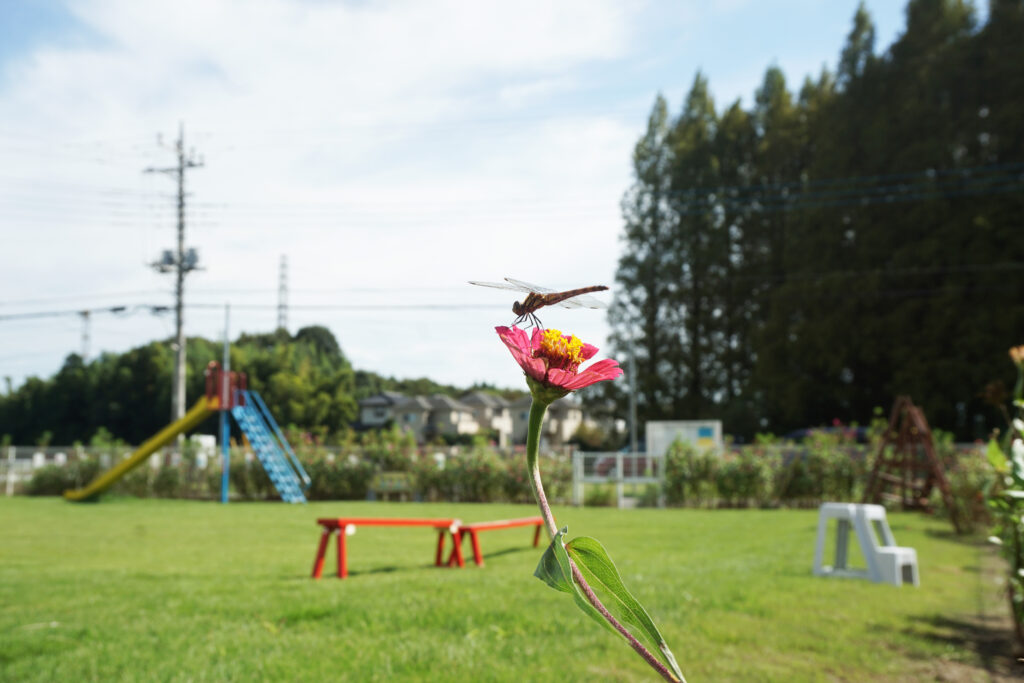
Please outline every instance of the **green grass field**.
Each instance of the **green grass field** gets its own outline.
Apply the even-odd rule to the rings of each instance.
[[[136,680],[464,680],[468,681],[649,680],[653,674],[628,647],[580,614],[566,595],[554,592],[532,576],[540,551],[529,546],[533,531],[524,527],[481,535],[487,566],[452,569],[432,567],[436,538],[432,529],[362,528],[350,539],[349,580],[334,579],[333,542],[322,581],[308,578],[319,534],[315,517],[336,515],[450,517],[478,521],[536,514],[528,506],[452,504],[320,503],[301,506],[117,499],[78,506],[55,499],[0,498],[0,681]],[[593,535],[605,544],[633,593],[649,608],[690,681],[825,680],[989,680],[990,672],[1008,673],[1009,623],[998,583],[1002,566],[981,539],[953,537],[944,521],[911,514],[889,515],[898,543],[918,549],[922,586],[898,588],[856,580],[813,578],[811,571],[817,511],[633,510],[555,508],[558,519],[574,535]]]

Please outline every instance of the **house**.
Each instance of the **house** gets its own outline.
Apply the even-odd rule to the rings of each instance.
[[[479,430],[479,426],[474,417],[472,409],[467,405],[453,398],[440,394],[435,394],[428,399],[431,409],[428,422],[427,436],[476,434]]]
[[[548,407],[547,415],[542,433],[546,436],[551,446],[564,446],[584,422],[582,404],[571,395],[554,402]]]
[[[427,398],[420,396],[405,397],[393,407],[395,423],[402,432],[411,433],[418,443],[426,440],[426,436],[430,426],[430,417],[432,410],[431,402]]]
[[[522,444],[526,441],[530,410],[532,403],[532,397],[527,395],[512,402],[509,407],[513,422],[513,431],[512,438],[514,444]]]
[[[511,403],[499,396],[482,392],[470,392],[458,400],[441,394],[409,397],[396,392],[386,391],[359,401],[359,429],[380,429],[395,425],[404,432],[412,434],[418,443],[423,443],[440,436],[460,436],[477,434],[481,429],[493,431],[499,447],[506,447],[512,443],[525,443],[532,398],[528,395]],[[552,403],[548,408],[541,437],[541,445],[553,448],[564,446],[583,422],[582,407],[571,395]]]
[[[359,401],[359,427],[371,429],[387,427],[394,418],[394,407],[405,400],[405,396],[397,392],[386,391]]]
[[[547,410],[541,433],[541,446],[556,447],[564,446],[583,422],[582,405],[570,395],[551,403]],[[525,444],[532,397],[526,396],[510,404],[513,422],[513,442]]]
[[[509,401],[497,395],[477,391],[469,393],[461,397],[460,401],[471,409],[475,420],[482,429],[490,430],[495,433],[498,446],[504,448],[510,444],[513,432],[513,421]]]

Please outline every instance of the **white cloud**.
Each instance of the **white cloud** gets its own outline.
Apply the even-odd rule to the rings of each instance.
[[[16,178],[0,181],[0,198],[20,202],[22,214],[6,213],[5,240],[20,256],[2,277],[7,301],[89,292],[169,290],[169,278],[149,271],[144,264],[173,244],[172,181],[140,172],[143,166],[171,166],[173,158],[152,143],[157,130],[171,141],[177,120],[185,120],[187,140],[206,156],[207,165],[188,174],[191,212],[187,243],[199,247],[207,270],[189,276],[189,302],[228,299],[273,304],[279,254],[289,256],[292,303],[393,302],[408,298],[509,306],[513,298],[497,292],[473,292],[464,280],[512,275],[566,287],[611,279],[617,254],[618,198],[628,181],[628,159],[637,131],[599,111],[583,116],[547,104],[584,83],[579,70],[623,57],[633,41],[632,6],[606,1],[501,3],[423,2],[348,4],[190,0],[176,3],[96,0],[69,5],[94,38],[86,44],[44,45],[8,67],[0,104],[3,141],[18,137],[23,153]],[[450,325],[466,329],[493,314],[438,312],[422,318],[406,313],[295,312],[291,320],[330,321],[348,353],[372,370],[465,382],[495,377],[486,367],[467,367],[437,352]],[[93,348],[121,347],[167,333],[167,321],[133,325],[138,334],[118,336],[115,322],[95,325]],[[191,309],[188,333],[219,336],[220,313]],[[233,329],[269,329],[274,323],[274,311],[245,312],[233,313]],[[419,321],[430,330],[408,348],[390,347],[399,323]],[[340,290],[354,287],[399,288],[402,292],[319,294],[299,290]],[[77,347],[74,322],[65,323],[63,354]],[[604,336],[603,316],[594,313],[594,337]],[[101,188],[124,188],[128,194],[98,195]],[[486,346],[459,356],[487,358]],[[260,289],[259,296],[228,291]]]

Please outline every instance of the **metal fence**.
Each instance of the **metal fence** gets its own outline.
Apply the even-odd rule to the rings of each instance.
[[[104,471],[132,454],[136,447],[130,445],[99,447],[79,445],[69,446],[28,446],[18,445],[0,450],[0,485],[7,496],[13,495],[27,484],[35,471],[45,466],[65,467],[79,460],[96,458],[99,462],[100,470]],[[368,453],[381,450],[354,446],[331,446],[300,444],[294,448],[299,458],[305,461],[322,457],[331,462],[343,458],[353,461],[372,460]],[[191,464],[202,471],[211,466],[219,470],[221,454],[211,436],[205,440],[189,441],[185,450],[189,455]],[[420,458],[430,458],[440,463],[471,451],[471,446],[421,446],[416,449]],[[155,470],[164,465],[176,467],[186,459],[174,443],[155,452],[145,464]],[[503,458],[525,458],[525,445],[492,449]],[[255,458],[251,448],[239,444],[231,449],[236,458],[239,453],[247,462]],[[558,458],[569,457],[570,448],[547,449],[543,455]]]
[[[586,484],[611,485],[615,486],[616,504],[618,508],[630,507],[626,493],[626,486],[654,484],[658,486],[658,506],[664,507],[663,483],[664,475],[664,456],[656,456],[645,453],[593,452],[575,451],[573,455],[573,504],[579,506],[584,504]]]

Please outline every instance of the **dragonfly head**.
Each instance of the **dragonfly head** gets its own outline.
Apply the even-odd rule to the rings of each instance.
[[[512,307],[513,313],[518,316],[524,315],[523,305],[519,301],[515,301]]]

